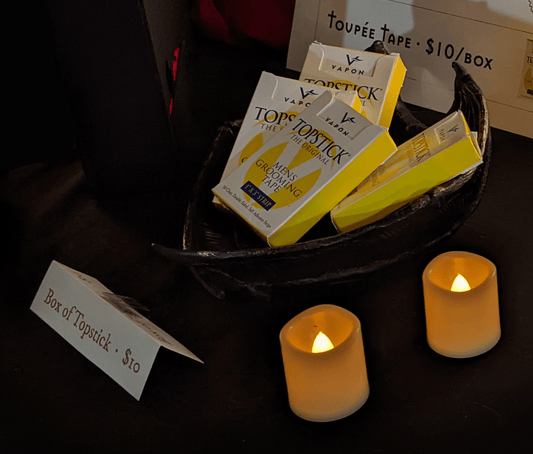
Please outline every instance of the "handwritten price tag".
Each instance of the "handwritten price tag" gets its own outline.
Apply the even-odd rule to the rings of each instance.
[[[125,298],[116,295],[95,279],[59,263],[53,260],[48,270],[30,308],[36,314],[88,359],[94,363],[137,399],[139,399],[160,346],[200,362],[203,362],[177,341],[140,314],[125,302]]]

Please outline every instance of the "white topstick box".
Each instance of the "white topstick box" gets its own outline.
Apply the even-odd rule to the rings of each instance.
[[[314,42],[310,45],[299,80],[317,85],[348,91],[355,91],[362,104],[361,113],[372,122],[389,128],[406,73],[406,69],[399,55],[395,54],[388,55],[342,48]]]
[[[263,72],[260,78],[224,170],[221,179],[225,178],[265,144],[274,135],[282,129],[293,119],[329,88],[312,85],[301,81],[277,76],[271,73]],[[341,100],[356,110],[360,111],[361,103],[356,93],[336,90],[331,90]],[[224,208],[216,197],[212,200],[217,208]]]
[[[214,194],[249,225],[257,234],[272,246],[292,245],[348,194],[368,175],[397,149],[385,128],[374,124],[334,96],[330,91],[326,91],[288,125],[213,189]]]

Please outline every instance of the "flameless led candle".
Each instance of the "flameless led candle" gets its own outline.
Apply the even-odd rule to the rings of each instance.
[[[294,413],[304,419],[312,421],[323,422],[341,419],[357,411],[367,401],[369,389],[360,321],[354,314],[340,307],[332,305],[320,305],[302,312],[287,323],[280,332],[280,339],[290,406]]]
[[[496,267],[492,262],[478,255],[465,252],[447,252],[430,261],[423,274],[423,281],[428,344],[433,350],[447,357],[462,358],[477,356],[491,349],[498,341],[501,334],[499,312]]]

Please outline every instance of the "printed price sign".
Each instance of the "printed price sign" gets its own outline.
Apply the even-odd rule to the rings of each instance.
[[[36,314],[88,359],[94,363],[137,399],[139,399],[160,346],[200,362],[203,362],[177,341],[131,307],[123,297],[116,295],[94,278],[74,270],[53,260],[45,276],[30,308]]]
[[[449,0],[445,2],[437,0],[297,0],[287,61],[288,68],[301,72],[310,45],[314,40],[326,45],[363,50],[371,46],[374,41],[382,41],[390,52],[399,53],[407,69],[401,96],[404,101],[441,112],[447,112],[453,102],[455,73],[452,68],[452,62],[459,63],[467,70],[482,89],[488,104],[492,126],[533,138],[533,105],[529,46],[533,39],[533,0],[489,0],[479,1]],[[527,47],[525,62],[524,51]]]

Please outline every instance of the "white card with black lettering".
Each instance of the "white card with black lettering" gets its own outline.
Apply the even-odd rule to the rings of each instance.
[[[533,138],[533,101],[527,90],[533,91],[532,69],[528,74],[527,48],[533,37],[533,0],[446,0],[296,0],[290,42],[288,50],[287,68],[301,72],[310,46],[315,41],[327,45],[359,50],[367,49],[377,40],[382,41],[389,52],[399,54],[408,71],[400,94],[404,102],[443,112],[448,112],[454,98],[454,82],[456,74],[451,63],[461,64],[483,91],[489,109],[491,126]]]
[[[140,397],[158,351],[161,346],[200,362],[203,362],[180,343],[136,311],[119,296],[115,294],[95,279],[53,260],[38,290],[30,309],[88,359],[94,363],[138,400]]]

